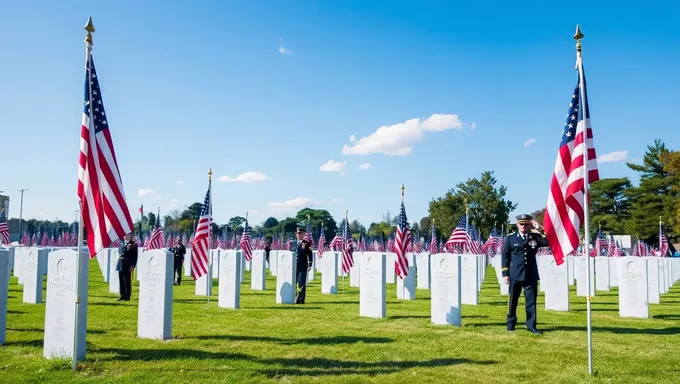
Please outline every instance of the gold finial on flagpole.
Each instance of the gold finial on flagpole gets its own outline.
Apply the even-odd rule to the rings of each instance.
[[[92,34],[95,30],[94,26],[93,25],[92,19],[90,16],[85,27],[84,28],[87,32],[86,38],[85,41],[87,43],[92,44]]]
[[[308,224],[311,220],[311,218],[310,214],[308,214],[306,215],[307,219]]]
[[[211,168],[210,168],[208,173],[209,179],[210,182],[212,179],[212,175],[213,173]]]
[[[573,37],[576,41],[577,39],[576,48],[578,52],[581,52],[582,46],[581,41],[580,41],[584,36],[581,31],[580,27],[581,26],[577,24],[576,31]]]

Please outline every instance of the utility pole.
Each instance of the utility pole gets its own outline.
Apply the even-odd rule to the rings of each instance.
[[[22,242],[21,241],[22,233],[22,222],[23,204],[23,200],[24,192],[30,190],[28,189],[19,189],[20,194],[21,192],[20,207],[19,227],[18,243]]]

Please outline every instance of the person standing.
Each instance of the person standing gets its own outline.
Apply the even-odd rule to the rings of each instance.
[[[124,236],[125,243],[120,251],[120,255],[116,269],[119,275],[119,284],[120,296],[117,301],[129,301],[131,296],[132,274],[138,261],[138,245],[133,239],[132,233],[129,233]]]
[[[181,239],[179,239],[177,245],[172,249],[174,256],[174,272],[175,274],[174,285],[181,285],[182,271],[186,249]]]
[[[311,270],[313,259],[313,254],[310,241],[304,240],[304,238],[306,231],[304,228],[298,228],[296,234],[297,239],[296,256],[296,278],[299,291],[296,300],[296,304],[304,304],[306,296],[306,284],[308,271]]]
[[[540,227],[532,216],[527,214],[522,214],[517,217],[517,232],[513,232],[505,238],[502,251],[502,273],[505,283],[509,285],[509,291],[508,310],[506,322],[508,331],[514,331],[517,321],[516,310],[519,298],[523,288],[525,297],[526,323],[528,331],[535,334],[541,333],[536,327],[536,311],[537,283],[540,279],[537,265],[536,254],[539,248],[550,246],[544,235],[533,227]]]

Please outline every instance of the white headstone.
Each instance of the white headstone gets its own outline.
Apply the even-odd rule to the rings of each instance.
[[[313,250],[311,269],[308,271],[307,278],[307,284],[315,279],[316,272],[317,266],[316,268],[317,258],[317,251]]]
[[[343,259],[342,253],[340,250],[339,255],[337,261],[337,276],[341,277],[344,276],[344,271],[342,267],[342,263]]]
[[[24,280],[23,295],[23,302],[35,304],[38,303],[42,303],[43,277],[42,268],[43,260],[47,260],[47,250],[43,248],[26,247],[22,251],[24,267],[22,272]]]
[[[337,270],[338,266],[337,261],[339,257],[339,252],[333,251],[325,251],[322,256],[321,261],[322,268],[321,273],[321,292],[324,294],[337,294],[338,276]]]
[[[660,295],[659,272],[659,267],[660,261],[663,262],[663,260],[655,257],[647,257],[648,293],[648,302],[651,304],[660,304]]]
[[[509,296],[509,285],[505,283],[504,279],[502,275],[502,257],[499,253],[499,255],[495,255],[492,262],[493,264],[497,279],[500,288],[500,292],[501,296]]]
[[[660,294],[664,294],[668,292],[668,285],[666,281],[666,268],[667,268],[665,260],[661,259],[659,263],[659,267],[658,272],[659,276],[658,277],[660,290]]]
[[[144,338],[166,340],[171,339],[172,327],[172,318],[173,296],[174,258],[173,254],[165,250],[158,249],[144,252],[139,256],[138,265],[144,265],[144,272],[141,277],[139,289],[138,322],[138,338]]]
[[[386,261],[386,254],[379,252],[363,252],[360,264],[360,317],[381,318],[386,318],[386,283],[385,279]]]
[[[9,270],[11,276],[11,273],[14,269],[15,248],[16,247],[7,247],[9,248],[4,248],[8,251],[9,257]]]
[[[251,271],[251,290],[257,290],[264,291],[266,288],[266,281],[265,266],[266,262],[265,257],[265,251],[261,250],[257,250],[259,251],[254,251],[253,255]]]
[[[611,258],[613,259],[609,261],[609,283],[610,287],[617,287],[619,286],[618,281],[618,265],[617,258]]]
[[[251,256],[251,260],[245,260],[245,266],[244,270],[247,271],[251,271],[252,265],[252,258]],[[252,250],[253,254],[254,254],[255,250]]]
[[[431,320],[432,324],[461,326],[461,275],[462,271],[461,268],[460,255],[444,253],[432,255],[431,260],[432,279],[431,296]]]
[[[134,271],[134,277],[132,278],[136,278],[137,281],[141,281],[141,277],[144,275],[146,266],[139,263],[139,257],[145,250],[145,248],[140,246],[139,248],[138,246],[138,262]]]
[[[568,277],[567,277],[569,285],[574,285],[577,273],[576,272],[576,261],[577,259],[573,256],[569,255],[571,256],[566,256],[565,259],[568,265],[567,267]]]
[[[208,260],[209,264],[207,268],[207,273],[202,276],[195,281],[195,294],[198,296],[212,296],[213,288],[213,278],[212,271],[213,269],[210,264],[212,261],[212,257],[209,255]]]
[[[269,269],[272,276],[277,276],[278,259],[278,255],[280,251],[271,250],[270,252],[269,265]]]
[[[386,253],[386,265],[387,267],[385,271],[386,273],[386,283],[388,284],[392,284],[396,283],[396,275],[394,265],[396,258],[396,254],[392,252],[388,252],[390,253]]]
[[[183,265],[184,276],[191,277],[192,275],[192,261],[191,263],[192,255],[192,251],[190,247],[191,246],[186,246],[186,252],[184,260]]]
[[[279,251],[278,253],[276,283],[277,281],[276,298],[276,304],[294,304],[296,296],[296,264],[295,255],[290,251]]]
[[[546,292],[546,286],[547,282],[543,280],[542,276],[547,276],[549,272],[550,268],[550,262],[552,258],[554,260],[553,256],[549,255],[537,255],[536,257],[539,276],[541,279],[539,282],[539,292]]]
[[[349,277],[349,283],[350,287],[360,287],[360,266],[359,264],[362,258],[362,252],[353,252],[353,265],[350,270]]]
[[[596,290],[603,291],[610,291],[610,269],[609,265],[610,261],[610,258],[605,256],[597,256],[595,258]]]
[[[109,292],[119,294],[120,292],[120,282],[119,278],[118,271],[116,270],[119,258],[120,258],[119,254],[119,250],[114,248],[110,250],[109,255],[109,269],[110,273],[109,278]]]
[[[240,253],[241,257],[239,272],[239,283],[243,283],[245,278],[245,270],[242,266],[246,263],[245,258],[245,252],[241,251]]]
[[[477,255],[478,263],[479,261],[478,269],[479,279],[478,277],[477,291],[481,293],[482,284],[484,280],[486,269],[486,256],[484,255]]]
[[[663,259],[665,263],[665,267],[666,275],[665,279],[668,291],[673,286],[674,282],[673,278],[672,277],[672,267],[671,260],[672,259],[664,257]]]
[[[88,297],[89,257],[85,251],[80,254],[80,275],[78,275],[78,256],[76,251],[68,250],[58,250],[50,253],[48,267],[46,298],[43,356],[49,359],[72,359],[74,343],[76,347],[76,361],[85,359],[86,349],[86,337]],[[77,315],[76,312],[76,294],[80,297]],[[74,336],[74,327],[77,321],[77,332]],[[107,249],[99,252],[108,253]]]
[[[416,255],[417,285],[417,289],[430,289],[430,282],[431,284],[430,275],[430,254],[425,252],[421,252]]]
[[[241,266],[243,251],[229,250],[222,250],[220,253],[220,267],[218,301],[218,307],[225,308],[236,309],[240,307],[240,284],[239,277],[243,268]]]
[[[10,262],[10,250],[0,248],[0,345],[4,344],[6,337],[6,322],[8,302],[8,291],[10,271],[9,272]]]
[[[14,250],[14,261],[13,276],[16,277],[19,285],[23,285],[23,272],[25,261],[24,261],[27,254],[26,250],[31,247],[15,247]]]
[[[549,256],[547,269],[542,276],[541,285],[545,287],[545,309],[548,310],[569,312],[569,290],[568,273],[569,267],[566,261],[558,266],[556,262],[552,256]]]
[[[649,314],[647,268],[647,258],[631,256],[618,257],[619,289],[619,316],[624,317],[648,318]]]
[[[223,250],[217,249],[211,249],[210,251],[210,255],[212,262],[212,277],[215,278],[219,278],[220,262],[220,251],[224,251]]]
[[[461,288],[462,304],[478,305],[478,289],[477,289],[479,282],[478,266],[477,256],[472,254],[464,254],[460,256],[462,273],[461,278]]]
[[[416,276],[415,255],[412,253],[407,253],[406,256],[408,263],[408,271],[407,276],[402,279],[397,276],[396,279],[397,288],[396,289],[397,299],[408,300],[416,300]],[[395,276],[396,274],[396,269],[395,270]],[[394,265],[393,268],[396,268]]]
[[[110,254],[113,248],[107,248],[97,253],[96,258],[104,279],[104,282],[108,283],[110,280],[110,273],[111,275],[110,266]],[[115,270],[114,268],[114,272],[116,272]]]
[[[594,272],[595,270],[594,259],[595,258],[591,257],[582,256],[574,259],[576,265],[577,289],[577,295],[585,297],[588,293],[586,276],[587,266],[587,261],[590,260],[590,282],[591,292],[590,297],[595,296],[595,287]]]

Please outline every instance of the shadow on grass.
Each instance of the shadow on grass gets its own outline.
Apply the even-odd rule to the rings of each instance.
[[[30,347],[39,348],[44,346],[44,342],[41,338],[37,340],[17,341],[10,341],[3,343],[3,347],[15,346],[20,347]]]
[[[7,314],[23,314],[27,313],[25,311],[11,310],[7,310]]]
[[[652,317],[656,319],[671,320],[680,320],[680,315],[675,314],[671,314],[665,315],[655,315]]]
[[[310,310],[325,309],[322,307],[315,306],[297,305],[280,305],[282,306],[264,307],[254,307],[249,309],[264,310],[280,310],[278,309],[287,310]]]
[[[420,318],[422,319],[429,318],[432,316],[426,315],[397,315],[395,316],[388,316],[389,319],[416,319]]]
[[[352,344],[360,343],[375,344],[379,344],[392,343],[394,339],[382,337],[368,337],[346,336],[319,337],[295,339],[286,339],[273,337],[263,336],[233,335],[200,335],[193,337],[185,337],[203,340],[216,340],[239,341],[272,342],[287,345],[305,344],[312,345],[329,345]]]
[[[43,333],[45,329],[41,328],[15,328],[7,327],[6,329],[7,331],[20,332],[36,332]],[[93,329],[88,329],[87,332],[89,334],[104,334],[105,332],[106,331]]]
[[[631,334],[654,335],[671,335],[680,334],[680,327],[655,328],[635,328],[613,327],[596,327],[598,326],[592,328],[594,332],[610,332],[616,334]],[[578,331],[585,332],[587,327],[563,326],[557,326],[549,327],[545,327],[545,332],[560,331]]]
[[[152,361],[167,360],[190,359],[218,359],[241,360],[249,360],[254,358],[245,354],[225,352],[214,352],[191,349],[137,349],[115,348],[93,348],[92,352],[105,354],[109,354],[112,356],[98,357],[97,360],[120,361]]]

